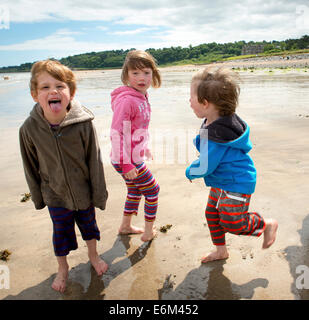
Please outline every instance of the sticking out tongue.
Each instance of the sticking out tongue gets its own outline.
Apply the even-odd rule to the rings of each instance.
[[[52,112],[56,113],[60,111],[61,109],[61,102],[59,101],[52,101],[48,103],[50,104],[49,105],[50,107]]]

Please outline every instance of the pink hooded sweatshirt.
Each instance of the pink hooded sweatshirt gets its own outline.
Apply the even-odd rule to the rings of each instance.
[[[112,162],[120,165],[124,174],[132,170],[135,166],[134,164],[142,163],[145,159],[145,153],[149,139],[148,128],[150,120],[151,109],[148,100],[148,94],[144,95],[138,91],[128,86],[121,86],[113,91],[111,94],[111,101],[112,109],[114,113],[112,121],[110,137],[112,146],[111,159]]]

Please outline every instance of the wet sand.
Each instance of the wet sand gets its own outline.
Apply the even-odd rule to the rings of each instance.
[[[105,300],[175,299],[179,300],[202,299],[309,299],[309,290],[296,289],[296,266],[301,265],[309,266],[309,208],[307,198],[309,192],[308,175],[309,152],[308,117],[304,110],[290,110],[288,114],[266,117],[255,115],[255,108],[240,108],[240,114],[250,123],[251,137],[254,147],[251,153],[258,171],[258,179],[256,191],[252,198],[250,209],[261,213],[264,218],[274,217],[279,223],[277,239],[274,245],[265,251],[261,249],[263,239],[243,237],[227,234],[226,238],[230,256],[228,260],[201,265],[200,258],[213,249],[204,213],[209,190],[200,179],[191,183],[183,176],[187,164],[148,163],[161,187],[156,224],[158,229],[168,224],[173,225],[166,233],[158,232],[157,238],[149,243],[142,243],[139,235],[125,236],[117,235],[122,213],[126,190],[121,178],[105,160],[105,171],[109,197],[105,211],[97,210],[97,222],[102,234],[98,247],[99,255],[109,264],[109,269],[101,278],[96,275],[87,258],[87,249],[77,230],[79,248],[71,252],[68,259],[71,268],[66,293],[60,294],[50,288],[58,266],[51,247],[52,227],[47,208],[36,212],[31,201],[20,203],[21,195],[28,190],[24,177],[19,151],[17,128],[8,128],[5,136],[0,136],[1,165],[0,194],[1,207],[0,220],[0,251],[8,248],[12,253],[8,262],[0,261],[0,265],[8,265],[10,272],[10,289],[0,289],[0,299],[48,299],[65,300],[88,299]],[[184,127],[198,129],[200,122],[188,109],[187,121],[166,119],[153,108],[152,128]],[[111,119],[111,114],[95,118],[98,131],[109,126]],[[189,77],[199,66],[172,67],[164,72],[188,72]],[[143,226],[143,203],[141,203],[139,214],[134,220],[136,225]],[[109,143],[107,137],[100,142],[104,154],[109,154]],[[267,114],[268,106],[254,103],[262,109],[258,112]],[[154,95],[152,106],[157,101]]]

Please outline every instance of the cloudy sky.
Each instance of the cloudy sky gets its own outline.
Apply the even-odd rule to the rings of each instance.
[[[51,57],[60,58],[80,53],[106,50],[135,48],[140,49],[196,45],[203,43],[215,42],[219,43],[240,41],[284,40],[290,38],[297,38],[309,33],[309,0],[208,0],[114,0],[110,1],[94,0],[0,0],[0,66],[9,66]]]

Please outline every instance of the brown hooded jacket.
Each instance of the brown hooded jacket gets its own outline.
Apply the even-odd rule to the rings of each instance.
[[[41,209],[46,205],[52,207],[63,207],[72,210],[81,210],[86,209],[91,205],[104,210],[108,194],[106,187],[104,172],[97,135],[93,123],[94,115],[77,101],[73,100],[69,111],[57,129],[52,128],[44,117],[40,104],[36,104],[19,130],[21,154],[26,178],[36,210]]]

